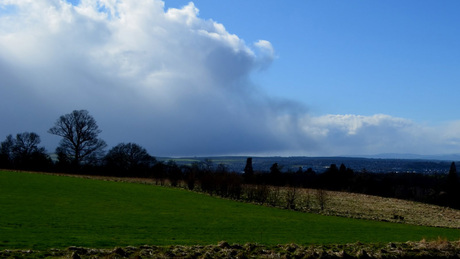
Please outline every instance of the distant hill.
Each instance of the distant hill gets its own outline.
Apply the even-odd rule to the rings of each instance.
[[[410,154],[388,153],[382,153],[384,154],[380,154],[368,156],[358,156],[360,157],[367,158],[388,159],[408,159],[427,160],[431,160],[452,161],[460,161],[460,154],[453,154],[431,155]]]
[[[433,173],[446,173],[449,169],[452,161],[460,161],[460,155],[425,156],[406,154],[383,154],[370,157],[253,157],[253,170],[267,172],[274,163],[278,163],[283,172],[291,171],[295,172],[300,168],[304,170],[311,168],[318,173],[322,173],[332,164],[339,166],[343,164],[357,172],[362,171],[380,173],[390,172]],[[227,156],[223,157],[195,157],[173,158],[157,158],[161,161],[173,160],[179,165],[190,165],[196,163],[204,162],[206,159],[211,160],[214,167],[220,164],[225,165],[229,171],[242,172],[245,166],[247,157],[239,156]]]

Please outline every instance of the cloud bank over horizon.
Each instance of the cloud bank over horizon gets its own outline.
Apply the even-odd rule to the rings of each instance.
[[[103,132],[100,136],[111,146],[124,142],[134,142],[146,147],[151,154],[157,156],[214,155],[364,155],[383,153],[415,153],[424,154],[457,153],[460,149],[460,120],[437,126],[421,125],[408,119],[379,114],[371,116],[349,115],[311,115],[306,104],[267,95],[262,86],[255,84],[250,77],[255,73],[263,73],[276,59],[277,54],[270,41],[264,39],[250,43],[227,31],[224,25],[214,21],[200,18],[198,9],[192,2],[181,8],[165,9],[163,2],[158,0],[121,1],[99,0],[81,0],[77,6],[61,0],[28,1],[18,0],[0,0],[0,117],[3,123],[0,132],[0,140],[9,135],[32,130],[40,135],[43,143],[52,153],[59,139],[46,133],[59,116],[77,109],[86,109],[94,116]]]

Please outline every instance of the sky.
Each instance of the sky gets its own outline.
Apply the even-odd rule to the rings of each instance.
[[[23,132],[37,132],[48,152],[54,152],[60,138],[46,133],[60,116],[84,108],[95,118],[109,147],[130,142],[143,146],[154,156],[263,155],[289,156],[353,156],[392,153],[430,155],[460,153],[459,85],[460,81],[460,1],[448,0],[441,3],[424,0],[390,1],[292,1],[198,0],[194,1],[170,0],[72,0],[0,0],[0,139]]]

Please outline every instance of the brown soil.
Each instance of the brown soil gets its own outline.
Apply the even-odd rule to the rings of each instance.
[[[460,258],[460,241],[454,242],[449,242],[444,240],[440,240],[429,242],[423,241],[417,242],[378,244],[363,244],[359,243],[343,245],[323,245],[301,246],[294,244],[279,245],[269,247],[250,243],[243,245],[233,244],[231,245],[226,242],[221,242],[217,245],[197,246],[172,246],[164,247],[152,246],[130,247],[110,249],[91,249],[79,247],[70,247],[64,250],[54,249],[46,251],[16,250],[6,250],[0,251],[0,258],[113,258]]]

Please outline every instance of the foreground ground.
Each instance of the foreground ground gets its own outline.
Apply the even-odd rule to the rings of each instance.
[[[435,241],[429,242],[424,241],[416,242],[377,244],[364,244],[358,243],[342,245],[319,245],[301,246],[294,244],[267,246],[249,243],[244,245],[233,244],[231,245],[226,242],[221,242],[217,245],[197,246],[151,246],[129,247],[109,249],[91,249],[79,247],[70,247],[66,249],[52,249],[45,251],[21,250],[6,250],[0,251],[0,258],[120,258],[460,258],[460,242],[450,242],[440,239]]]

